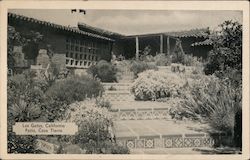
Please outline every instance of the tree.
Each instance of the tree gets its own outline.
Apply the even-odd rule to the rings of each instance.
[[[16,29],[12,26],[8,25],[8,57],[7,55],[8,60],[7,61],[9,70],[10,69],[14,69],[15,63],[13,52],[13,47],[17,45],[18,46],[22,46],[22,47],[27,49],[29,47],[33,45],[43,41],[43,35],[38,32],[32,31],[33,30],[26,32],[20,32],[16,31]],[[34,55],[33,52],[32,55]]]
[[[210,37],[210,38],[213,43],[213,49],[210,51],[208,61],[206,65],[204,70],[206,74],[212,74],[216,72],[222,72],[226,70],[233,69],[235,69],[241,72],[242,70],[242,25],[238,22],[234,22],[230,20],[231,21],[226,21],[220,25],[219,24],[218,30],[213,32]]]

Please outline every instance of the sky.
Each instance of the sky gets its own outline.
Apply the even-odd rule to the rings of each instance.
[[[51,10],[47,9],[16,9],[14,10],[9,10],[9,12],[35,18],[41,20],[47,21],[67,26],[76,27],[78,22],[82,22],[92,26],[104,29],[126,35],[142,34],[149,33],[167,32],[176,31],[188,30],[198,28],[203,28],[210,27],[210,29],[213,29],[226,20],[234,20],[238,21],[242,23],[242,11],[217,11],[213,10],[203,11],[195,10],[197,11],[192,11],[164,10],[86,10],[86,14],[80,13],[71,13],[71,9],[55,9]]]

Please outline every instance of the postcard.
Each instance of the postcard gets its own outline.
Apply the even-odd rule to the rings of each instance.
[[[1,1],[1,8],[1,100],[1,159],[212,159],[249,159],[249,154],[249,10],[249,3],[232,1],[226,2],[218,1],[77,1]]]

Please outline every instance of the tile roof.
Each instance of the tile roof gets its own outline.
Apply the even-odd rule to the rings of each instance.
[[[149,34],[143,34],[133,35],[125,36],[125,38],[133,38],[137,36],[140,37],[144,37],[155,36],[164,35],[173,37],[177,38],[190,37],[194,37],[198,38],[201,37],[205,38],[208,37],[209,32],[209,28],[203,28],[199,29],[194,29],[182,31],[170,32],[153,33]]]
[[[77,28],[69,27],[49,22],[36,19],[13,13],[8,13],[8,18],[12,18],[21,20],[34,23],[50,27],[57,29],[58,29],[70,32],[79,34],[88,36],[101,39],[111,41],[113,41],[113,39],[96,34],[87,32],[80,30]]]
[[[210,39],[206,39],[205,41],[200,42],[196,42],[190,45],[193,46],[200,46],[209,45],[213,45],[213,43]]]
[[[183,31],[173,32],[169,32],[163,34],[166,35],[167,35],[175,37],[207,37],[208,35],[209,29],[207,28],[202,28],[200,29],[194,29]]]
[[[114,32],[106,30],[100,28],[94,27],[82,22],[79,22],[78,24],[78,28],[81,30],[94,33],[102,35],[109,37],[116,38],[120,38],[124,36],[124,35]]]

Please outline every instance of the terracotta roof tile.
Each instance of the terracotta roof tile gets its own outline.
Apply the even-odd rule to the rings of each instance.
[[[89,36],[92,37],[106,40],[113,41],[113,39],[106,37],[96,34],[86,32],[78,29],[74,29],[70,27],[68,27],[61,25],[56,24],[49,22],[36,19],[20,15],[13,13],[8,13],[8,17],[11,18],[19,19],[22,20],[34,23],[36,23],[47,26],[54,28],[62,29],[63,30],[76,33]]]
[[[196,42],[190,45],[193,46],[201,46],[208,45],[212,45],[213,43],[210,39],[206,39],[205,41],[200,42]]]

